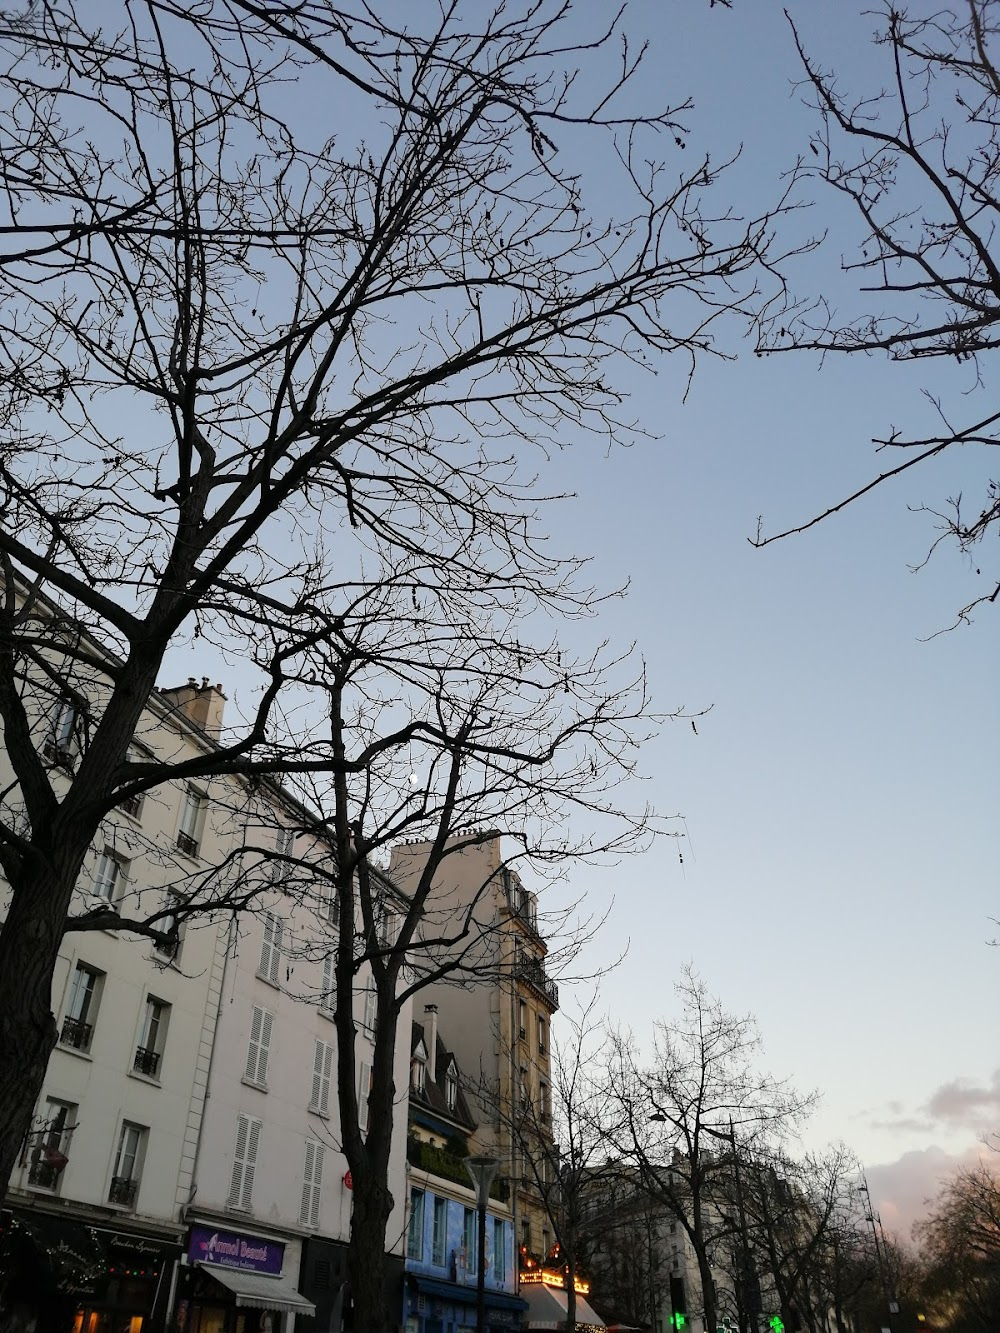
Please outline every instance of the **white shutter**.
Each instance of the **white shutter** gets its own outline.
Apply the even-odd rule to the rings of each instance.
[[[324,1014],[332,1015],[334,1011],[335,967],[335,960],[332,954],[323,959],[322,994],[320,1000],[320,1009]]]
[[[314,1061],[310,1109],[324,1115],[328,1115],[332,1066],[333,1046],[318,1040],[314,1044]]]
[[[366,992],[365,997],[364,1026],[367,1031],[374,1034],[376,1027],[377,1005],[377,994],[373,987],[369,987]]]
[[[245,1078],[252,1082],[256,1082],[260,1047],[260,1038],[264,1011],[260,1008],[255,1006],[252,1012],[252,1020],[245,1072]]]
[[[300,1223],[311,1228],[318,1228],[319,1222],[323,1162],[325,1150],[323,1145],[307,1140],[305,1147],[305,1158],[300,1210]]]
[[[239,1113],[230,1189],[226,1205],[232,1208],[249,1209],[252,1191],[253,1178],[261,1121]]]
[[[372,1068],[370,1063],[362,1062],[360,1068],[358,1091],[358,1110],[359,1128],[363,1131],[367,1131],[369,1118],[369,1098]]]
[[[249,1118],[249,1128],[247,1138],[247,1147],[240,1206],[243,1211],[250,1211],[252,1203],[252,1191],[261,1126],[261,1120]]]
[[[273,1015],[264,1010],[262,1019],[257,1074],[257,1083],[266,1084],[268,1059],[273,1019]]]
[[[275,984],[279,982],[279,966],[281,950],[282,924],[281,919],[270,913],[265,913],[263,920],[263,934],[258,975]]]

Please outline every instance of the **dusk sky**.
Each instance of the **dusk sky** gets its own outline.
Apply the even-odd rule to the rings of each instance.
[[[878,465],[869,440],[899,421],[931,429],[919,390],[967,389],[941,362],[913,369],[862,357],[820,363],[807,353],[757,360],[748,345],[721,340],[737,363],[702,362],[684,406],[671,368],[633,386],[633,407],[656,441],[610,458],[568,452],[556,467],[580,497],[559,516],[556,538],[592,553],[601,583],[631,578],[630,599],[602,615],[603,630],[640,643],[659,707],[712,708],[698,724],[674,723],[645,756],[650,796],[662,811],[682,811],[688,836],[617,868],[574,874],[591,910],[615,899],[611,919],[586,957],[593,964],[628,944],[628,960],[601,985],[606,1010],[643,1040],[653,1018],[674,1013],[671,984],[689,959],[728,1008],[758,1016],[771,1071],[824,1094],[806,1137],[810,1146],[841,1138],[860,1153],[885,1224],[903,1233],[954,1157],[976,1152],[978,1135],[1000,1123],[1000,1058],[995,1041],[1000,953],[988,947],[998,909],[996,862],[997,611],[986,607],[972,625],[933,638],[980,589],[968,564],[948,548],[914,574],[935,534],[930,516],[909,510],[976,487],[984,461],[968,455],[915,471],[809,532],[758,552],[749,543],[760,514],[770,531],[807,519],[868,481]],[[695,96],[688,151],[709,145],[715,158],[743,149],[728,197],[740,211],[773,200],[816,124],[792,85],[800,76],[781,4],[738,0],[731,12],[692,1],[632,4],[631,30],[649,35],[648,88]],[[888,81],[884,57],[868,40],[876,21],[850,0],[794,0],[788,7],[808,47],[848,85],[875,91]],[[832,228],[818,256],[789,265],[795,286],[856,310],[838,264],[854,236],[827,196],[794,221],[794,236]]]
[[[687,363],[667,359],[648,377],[616,368],[613,381],[631,393],[630,409],[652,439],[611,455],[567,431],[566,448],[541,468],[540,487],[576,493],[545,516],[555,550],[594,558],[587,577],[606,588],[631,580],[631,593],[577,633],[638,645],[658,709],[711,710],[697,720],[670,724],[644,754],[645,795],[661,812],[680,813],[682,834],[614,867],[575,870],[568,891],[610,918],[574,970],[594,972],[627,948],[626,960],[602,982],[601,1007],[647,1044],[653,1019],[674,1015],[673,983],[689,960],[729,1010],[757,1015],[770,1071],[823,1094],[806,1145],[842,1140],[860,1154],[885,1225],[903,1234],[942,1174],[1000,1122],[1000,1056],[995,1038],[1000,964],[996,865],[998,609],[983,608],[970,626],[939,634],[985,582],[949,547],[916,574],[935,535],[932,517],[915,509],[981,486],[986,460],[968,452],[916,470],[809,532],[758,551],[750,545],[760,515],[768,532],[801,522],[863,485],[880,466],[869,441],[893,425],[930,430],[922,388],[958,397],[971,380],[938,362],[907,368],[879,358],[829,360],[801,353],[758,359],[736,323],[718,329],[719,349],[736,360],[703,359],[683,401]],[[640,93],[651,107],[693,96],[683,161],[663,145],[673,173],[710,150],[713,162],[743,153],[718,188],[719,207],[750,214],[774,204],[816,124],[793,85],[801,76],[783,6],[773,0],[735,0],[732,10],[700,0],[631,0],[626,25],[634,40],[650,39]],[[886,83],[885,55],[871,44],[871,0],[788,0],[806,45],[849,86],[875,91]],[[851,314],[860,308],[839,263],[858,235],[852,218],[821,193],[814,207],[779,224],[789,246],[830,229],[818,252],[785,265],[794,289],[824,295]],[[581,0],[575,10],[582,35],[608,17],[605,0]],[[215,673],[216,664],[186,650],[175,654],[166,672]],[[592,211],[615,207],[610,180],[602,198],[599,160],[585,193]]]

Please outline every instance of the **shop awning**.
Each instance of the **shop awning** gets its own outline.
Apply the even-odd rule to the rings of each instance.
[[[453,1302],[475,1304],[477,1300],[477,1289],[475,1285],[463,1285],[432,1278],[414,1275],[416,1289],[422,1294],[434,1296]],[[527,1308],[526,1302],[514,1295],[487,1288],[485,1294],[485,1302],[488,1308],[521,1312]]]
[[[561,1289],[542,1284],[522,1284],[521,1290],[528,1303],[528,1312],[525,1322],[527,1328],[534,1330],[552,1330],[565,1328],[567,1313],[567,1293]],[[604,1323],[579,1291],[576,1296],[576,1320],[578,1325],[584,1324],[604,1328]]]
[[[316,1306],[299,1293],[290,1280],[201,1263],[197,1265],[236,1296],[236,1306],[306,1315],[311,1317],[315,1316]]]

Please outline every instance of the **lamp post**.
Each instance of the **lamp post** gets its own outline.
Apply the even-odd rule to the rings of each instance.
[[[486,1333],[485,1298],[485,1259],[486,1237],[486,1214],[490,1188],[499,1165],[497,1160],[488,1156],[471,1156],[465,1159],[465,1165],[476,1191],[478,1222],[477,1312],[477,1333]]]

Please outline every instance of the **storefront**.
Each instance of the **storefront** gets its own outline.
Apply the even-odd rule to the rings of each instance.
[[[406,1281],[406,1308],[404,1312],[406,1333],[475,1333],[477,1289],[473,1286],[410,1274]],[[508,1333],[519,1328],[528,1305],[514,1294],[487,1289],[485,1296],[487,1327],[497,1333]]]
[[[285,1333],[288,1315],[314,1316],[316,1305],[302,1296],[297,1289],[295,1271],[298,1261],[298,1246],[294,1255],[289,1254],[290,1246],[277,1238],[229,1231],[206,1225],[196,1225],[190,1230],[186,1252],[187,1263],[178,1282],[173,1322],[178,1333]]]
[[[3,1236],[0,1260],[6,1275],[5,1302],[10,1309],[18,1308],[25,1323],[35,1323],[36,1333],[158,1333],[164,1327],[171,1270],[181,1248],[174,1238],[92,1224],[83,1217],[51,1214],[33,1209],[12,1208],[3,1212]]]

